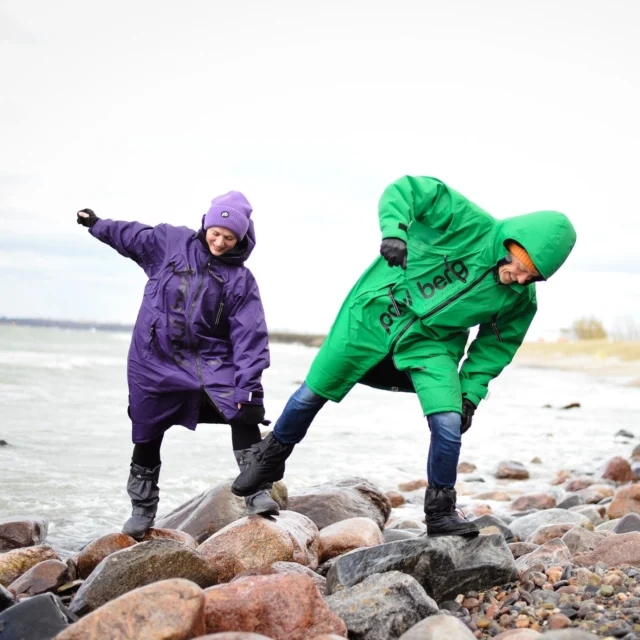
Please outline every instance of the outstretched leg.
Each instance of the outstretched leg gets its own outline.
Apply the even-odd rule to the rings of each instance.
[[[253,446],[245,466],[232,485],[232,493],[241,496],[249,496],[262,488],[267,484],[279,480],[284,476],[285,462],[293,450],[294,446],[303,439],[314,418],[326,402],[326,399],[314,393],[303,383],[299,389],[291,396],[272,433],[268,434],[262,442]]]

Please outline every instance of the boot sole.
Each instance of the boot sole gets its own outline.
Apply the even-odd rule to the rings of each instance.
[[[456,533],[452,532],[446,533],[434,533],[432,534],[427,532],[427,537],[430,538],[442,537],[453,536],[470,538],[474,538],[479,535],[479,531],[470,531],[466,532],[460,532]]]

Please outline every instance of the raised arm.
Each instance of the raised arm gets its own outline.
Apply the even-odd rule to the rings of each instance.
[[[147,275],[151,276],[163,262],[165,253],[167,225],[162,224],[154,227],[136,222],[117,221],[98,218],[91,209],[83,209],[77,213],[78,224],[88,227],[90,233],[99,240],[113,248],[125,257],[129,258],[142,267]]]

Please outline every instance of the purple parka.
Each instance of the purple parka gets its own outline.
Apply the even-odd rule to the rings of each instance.
[[[263,404],[262,372],[270,365],[266,322],[257,284],[252,273],[243,265],[255,246],[255,234],[252,220],[245,237],[232,251],[220,257],[213,256],[204,242],[204,232],[163,224],[153,227],[138,223],[99,219],[89,230],[91,234],[140,266],[149,277],[133,332],[128,359],[129,412],[132,422],[132,437],[134,444],[150,441],[176,423],[194,430],[198,422],[223,422],[215,419],[203,419],[203,397],[207,399],[209,414],[221,414],[226,422],[240,419],[238,403]]]

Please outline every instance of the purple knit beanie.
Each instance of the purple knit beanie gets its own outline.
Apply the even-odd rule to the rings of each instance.
[[[236,236],[239,242],[243,239],[247,232],[249,225],[249,221],[252,211],[252,207],[246,198],[242,193],[235,191],[231,191],[223,195],[217,197],[212,200],[211,205],[203,220],[203,229],[206,230],[211,227],[217,226],[226,228],[232,231]]]

